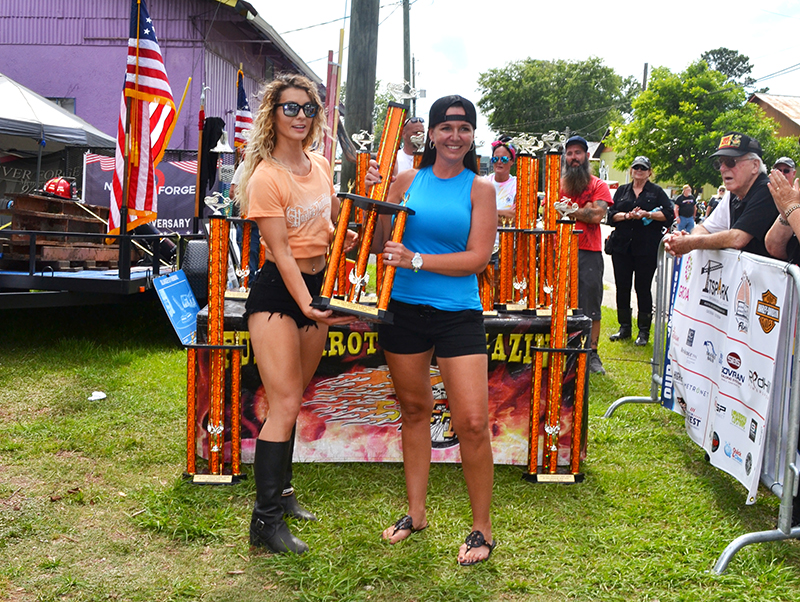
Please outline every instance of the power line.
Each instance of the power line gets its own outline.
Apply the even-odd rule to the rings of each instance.
[[[565,120],[608,111],[612,109],[621,107],[625,105],[625,102],[619,102],[609,106],[597,108],[572,114],[561,116],[554,116],[533,121],[510,124],[516,127],[527,126],[531,126],[559,120]],[[498,128],[505,130],[507,126],[501,125]]]
[[[343,17],[322,23],[281,33],[280,35],[301,31],[337,22],[338,21],[345,21],[350,18],[350,14]],[[378,8],[385,8],[394,6],[394,9],[387,17],[380,21],[379,26],[381,25],[396,12],[398,8],[402,6],[402,2],[396,2],[382,5]],[[315,59],[304,62],[308,65],[324,60],[328,59],[327,55]],[[413,5],[418,0],[411,0],[409,7]],[[342,52],[348,49],[349,45],[343,47]]]
[[[762,82],[762,81],[790,73],[799,69],[800,69],[800,63],[788,67],[768,75],[762,77],[755,80],[754,83]]]
[[[285,31],[280,33],[281,36],[288,34],[311,29],[335,23],[339,21],[345,21],[350,18],[349,14],[344,16],[328,21],[315,24],[295,29]],[[396,11],[402,4],[402,2],[396,2],[387,4],[379,6],[380,9],[394,6],[394,10],[384,19],[384,21]]]

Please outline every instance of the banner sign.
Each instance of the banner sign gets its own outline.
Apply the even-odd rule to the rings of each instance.
[[[664,350],[664,363],[661,393],[661,404],[667,409],[675,411],[683,415],[682,411],[677,405],[673,403],[673,389],[672,366],[669,357],[670,346],[672,327],[672,309],[675,303],[675,298],[678,288],[678,281],[680,274],[682,258],[677,258],[673,263],[673,268],[669,298],[669,306],[670,310],[667,325],[667,335]]]
[[[787,315],[785,306],[789,282],[781,263],[730,250],[698,251],[683,256],[672,311],[668,356],[671,368],[673,402],[684,415],[689,436],[708,453],[712,464],[735,477],[748,489],[747,504],[755,503],[761,468],[772,394],[776,391],[776,358]]]
[[[377,332],[363,321],[330,329],[323,360],[306,392],[298,421],[295,460],[309,462],[401,462],[400,410],[383,353],[377,342]],[[533,347],[547,347],[549,340],[550,318],[486,318],[489,359],[489,416],[494,462],[500,464],[526,465],[528,457]],[[267,413],[268,404],[252,354],[248,331],[239,331],[240,343],[247,345],[242,358],[242,461],[253,462],[256,439]],[[435,404],[431,421],[432,462],[460,462],[458,439],[452,429],[446,391],[437,367],[432,365],[430,375]],[[559,466],[569,466],[577,359],[576,353],[568,355],[562,383],[561,430],[559,434]],[[197,420],[197,454],[208,457],[208,434],[204,428],[208,407],[207,360],[201,351],[199,357]],[[568,320],[569,347],[578,348],[592,326],[589,318],[579,317]],[[545,436],[548,371],[544,366],[539,441],[540,465]],[[228,321],[231,310],[226,306],[226,341],[232,342],[234,333]],[[198,315],[198,333],[204,332],[206,315]],[[585,438],[580,453],[585,458]],[[230,453],[226,437],[226,456]],[[588,432],[585,423],[581,433]]]
[[[195,205],[196,176],[197,164],[195,159],[185,161],[161,161],[154,171],[158,201],[158,218],[152,223],[160,232],[176,232],[180,234],[187,234],[191,231]],[[91,205],[109,207],[115,158],[86,152],[85,159],[83,194],[83,201]]]
[[[21,194],[33,193],[36,188],[37,164],[38,158],[14,159],[10,157],[0,158],[0,197],[9,197]],[[39,175],[39,188],[43,187],[48,180],[57,177],[72,177],[79,178],[81,170],[80,166],[75,166],[64,172],[64,160],[61,153],[51,153],[43,155]]]

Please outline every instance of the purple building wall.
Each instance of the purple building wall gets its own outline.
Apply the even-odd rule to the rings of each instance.
[[[0,0],[0,72],[48,98],[75,98],[75,113],[108,135],[115,135],[126,63],[131,0]],[[213,0],[147,0],[148,9],[155,25],[176,105],[180,104],[189,76],[191,83],[169,145],[171,149],[197,149],[200,96],[203,83],[210,88],[206,93],[205,115],[224,118],[232,145],[236,96],[236,72],[241,62],[245,76],[245,89],[252,98],[261,83],[281,71],[312,73],[277,36],[258,28],[230,7]]]

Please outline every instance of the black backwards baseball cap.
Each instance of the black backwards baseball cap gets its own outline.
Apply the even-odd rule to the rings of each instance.
[[[762,155],[762,149],[760,144],[757,140],[739,132],[727,132],[721,139],[716,152],[711,155],[711,157],[724,156],[736,157],[743,156],[749,153],[756,153],[760,158]]]
[[[467,121],[473,128],[477,128],[476,119],[476,110],[474,104],[467,99],[459,95],[450,95],[437,99],[431,106],[429,116],[429,127],[433,128],[434,126],[447,121]],[[460,104],[465,111],[465,115],[446,115],[448,109],[453,106]]]

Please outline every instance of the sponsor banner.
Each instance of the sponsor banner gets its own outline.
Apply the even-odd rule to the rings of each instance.
[[[734,476],[748,489],[748,503],[754,503],[759,480],[768,418],[772,401],[776,393],[776,362],[779,346],[789,281],[782,264],[731,251],[696,251],[685,256],[681,266],[671,317],[668,355],[671,368],[671,384],[674,403],[684,414],[688,436],[709,453],[712,464]]]
[[[395,395],[389,371],[374,328],[360,321],[350,325],[330,328],[325,352],[315,375],[305,394],[298,422],[295,460],[306,462],[402,462],[400,406]],[[489,416],[494,462],[499,464],[527,465],[528,458],[533,348],[549,345],[549,318],[487,318]],[[269,407],[250,346],[249,332],[240,332],[240,342],[248,347],[242,358],[242,461],[253,462],[256,439]],[[438,367],[432,366],[430,372],[434,403],[431,425],[432,462],[460,462],[459,440],[453,431],[446,391]],[[568,355],[563,378],[558,460],[560,466],[569,466],[577,354]],[[208,458],[208,434],[204,428],[208,411],[207,355],[201,351],[198,357],[197,454]],[[578,347],[591,328],[591,321],[582,317],[569,320],[569,347]],[[541,383],[542,395],[539,440],[539,466],[542,461],[548,376],[546,363]],[[584,417],[581,455],[585,458],[585,437],[588,421],[588,411]],[[201,338],[207,316],[200,313],[198,328]],[[234,333],[226,316],[226,339],[233,340]],[[226,433],[226,458],[230,451]]]
[[[158,201],[158,218],[152,223],[160,232],[176,232],[180,234],[187,234],[191,232],[195,205],[196,175],[196,160],[186,161],[161,161],[154,171]],[[110,198],[114,168],[114,158],[87,153],[85,159],[83,198],[84,202],[93,205],[108,207]]]
[[[776,361],[777,373],[771,390],[772,404],[767,427],[767,438],[762,469],[762,473],[774,482],[785,483],[786,439],[790,423],[789,418],[792,373],[794,362],[793,354],[796,335],[797,321],[793,319],[782,319],[774,329],[780,329],[779,336],[781,343]],[[790,298],[784,306],[780,308],[781,316],[798,316],[798,302],[794,285],[789,285]],[[796,453],[794,462],[796,466],[800,466],[800,453]]]
[[[669,358],[669,352],[671,344],[672,322],[672,312],[670,311],[667,323],[667,334],[664,351],[664,367],[662,376],[661,399],[661,404],[667,409],[683,414],[682,408],[674,403],[672,365]],[[676,258],[673,264],[673,269],[670,290],[670,308],[674,307],[676,295],[679,288],[678,284],[680,277],[683,258]]]

